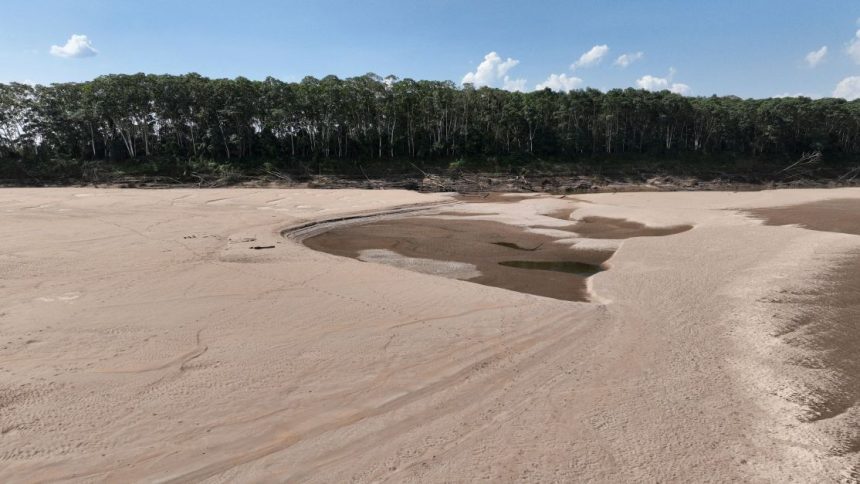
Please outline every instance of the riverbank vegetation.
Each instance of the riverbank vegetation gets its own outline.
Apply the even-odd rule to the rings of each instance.
[[[45,85],[0,84],[0,179],[97,179],[101,174],[118,172],[188,178],[195,174],[245,173],[341,174],[393,173],[405,170],[464,169],[507,171],[538,165],[562,171],[649,167],[671,173],[737,170],[775,174],[805,154],[816,153],[815,164],[830,177],[849,172],[860,157],[860,100],[792,98],[744,99],[732,96],[695,97],[633,89],[517,92],[438,81],[384,78],[371,74],[345,79],[332,76],[293,83],[273,79],[209,79],[196,74],[180,75],[106,75],[87,82]]]

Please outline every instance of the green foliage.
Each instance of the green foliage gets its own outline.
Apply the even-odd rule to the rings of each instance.
[[[524,93],[489,88],[459,87],[450,82],[384,78],[371,74],[345,79],[308,77],[295,84],[278,80],[210,79],[194,74],[180,76],[135,74],[103,76],[88,82],[36,86],[0,83],[0,161],[0,176],[13,178],[44,177],[99,177],[108,172],[145,173],[184,177],[200,172],[229,176],[238,172],[288,170],[311,174],[384,167],[391,170],[412,166],[440,166],[455,170],[466,167],[511,170],[526,166],[587,164],[608,167],[644,160],[678,163],[689,160],[740,160],[755,165],[759,160],[792,159],[807,151],[822,151],[826,158],[842,159],[860,156],[860,101],[796,98],[745,100],[735,97],[688,98],[671,93],[629,89],[604,92],[590,89],[561,93],[548,90]]]
[[[451,170],[457,170],[465,168],[467,164],[466,160],[462,158],[453,161],[449,164],[448,169]]]

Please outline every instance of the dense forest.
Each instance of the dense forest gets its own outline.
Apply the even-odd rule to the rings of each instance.
[[[243,170],[249,172],[264,166],[280,169],[339,172],[363,164],[410,164],[439,166],[465,160],[523,160],[544,159],[563,164],[592,160],[609,163],[614,159],[697,159],[792,160],[806,152],[821,152],[825,159],[851,164],[860,156],[860,100],[796,98],[746,99],[735,97],[686,97],[671,93],[629,89],[519,92],[436,81],[418,81],[370,74],[346,79],[308,77],[296,84],[277,80],[211,79],[195,74],[179,75],[106,75],[88,82],[45,85],[0,84],[0,178],[73,176],[95,166],[182,177],[193,171]]]

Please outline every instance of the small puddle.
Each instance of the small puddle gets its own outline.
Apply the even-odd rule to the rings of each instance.
[[[563,300],[589,301],[588,278],[604,270],[602,265],[614,254],[613,250],[583,249],[557,243],[557,238],[529,231],[522,227],[497,222],[460,217],[445,219],[428,216],[411,216],[344,225],[305,239],[303,243],[311,249],[364,261],[389,265],[417,272],[470,281],[474,283]],[[591,218],[587,221],[590,233],[617,238],[636,236],[665,235],[689,229],[687,226],[655,229],[623,220]]]
[[[592,267],[597,267],[611,257],[612,251],[570,249],[570,245],[554,243],[556,239],[545,235],[532,233],[520,227],[496,222],[464,218],[446,219],[418,216],[388,219],[368,223],[342,226],[303,240],[306,246],[327,253],[369,261],[368,254],[384,254],[373,261],[426,273],[437,272],[446,277],[454,277],[475,283],[558,299],[576,301],[588,301],[587,277],[593,274]],[[586,264],[587,270],[554,270],[546,268],[547,261],[557,267],[575,267],[568,264]],[[467,263],[475,272],[444,269],[448,267],[460,268]],[[531,262],[544,270],[523,270]],[[437,261],[444,264],[434,264],[430,261]]]
[[[603,271],[600,266],[578,262],[564,261],[526,261],[519,260],[515,261],[503,261],[498,263],[503,266],[531,270],[552,271],[576,274],[581,276],[588,277]]]

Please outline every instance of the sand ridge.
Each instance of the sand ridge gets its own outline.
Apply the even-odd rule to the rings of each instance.
[[[282,230],[319,221],[453,200],[448,195],[386,190],[125,190],[64,188],[0,190],[0,449],[0,481],[136,481],[468,481],[482,479],[498,481],[839,481],[857,476],[854,407],[841,410],[839,420],[802,421],[809,375],[796,364],[797,358],[823,356],[774,332],[821,301],[816,295],[860,248],[860,236],[764,224],[741,210],[860,197],[860,190],[787,190],[751,193],[663,193],[582,195],[573,200],[539,196],[508,203],[459,204],[439,210],[483,213],[472,218],[527,227],[539,222],[562,228],[586,217],[624,219],[651,227],[691,225],[694,229],[668,236],[633,238],[617,242],[610,269],[588,279],[603,300],[591,303],[559,301],[316,252],[281,236]],[[571,207],[568,221],[540,215]],[[577,244],[575,237],[556,241],[561,248]]]

